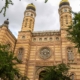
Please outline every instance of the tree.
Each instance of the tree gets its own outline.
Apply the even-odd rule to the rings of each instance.
[[[17,57],[16,58],[12,52],[8,50],[6,45],[0,45],[0,78],[4,80],[15,80],[15,78],[19,78],[17,79],[21,78],[22,80],[26,80],[23,78],[25,77],[21,75],[18,68],[17,69],[16,64],[20,63],[22,62],[18,60]]]
[[[59,64],[55,66],[50,66],[45,68],[45,72],[40,75],[43,77],[43,80],[72,80],[70,78],[70,74],[69,76],[68,71],[70,67],[67,65],[63,63]]]
[[[80,12],[76,13],[72,12],[74,16],[72,22],[72,23],[68,28],[66,31],[67,31],[68,35],[67,37],[68,39],[69,40],[75,44],[75,48],[78,48],[78,52],[80,53],[80,38],[79,40],[80,36]]]
[[[5,16],[7,8],[10,6],[8,5],[13,5],[13,1],[11,0],[5,0],[5,4],[4,5],[0,11],[1,14],[3,12],[4,17]],[[49,0],[45,0],[45,4],[47,1]],[[22,0],[20,0],[20,1],[21,1]]]

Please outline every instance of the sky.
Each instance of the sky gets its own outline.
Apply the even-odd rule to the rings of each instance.
[[[5,19],[6,20],[8,17],[9,21],[9,28],[13,34],[17,37],[18,33],[19,30],[20,32],[22,25],[23,18],[24,16],[24,12],[26,8],[27,5],[31,3],[33,3],[35,5],[36,9],[36,15],[34,27],[34,31],[39,31],[54,30],[60,30],[59,16],[58,12],[59,6],[59,4],[61,0],[48,0],[48,2],[46,3],[44,3],[44,0],[20,0],[22,1],[16,0],[12,0],[14,4],[13,7],[11,4],[9,7],[6,12],[6,17],[3,16],[3,13],[0,14],[0,25],[2,25]],[[77,12],[79,12],[80,10],[80,0],[69,0],[70,4],[71,8],[72,6],[72,11]],[[0,11],[1,9],[4,5],[4,1],[2,0],[0,0]]]

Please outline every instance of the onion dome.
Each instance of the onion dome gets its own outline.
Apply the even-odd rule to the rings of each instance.
[[[36,9],[33,3],[29,4],[28,5],[26,8],[27,9],[31,9],[35,11],[36,11]]]
[[[4,21],[4,24],[8,25],[9,23],[8,19]]]
[[[59,5],[59,7],[63,6],[64,5],[70,5],[68,0],[62,0]]]
[[[5,28],[4,27],[8,28],[9,22],[7,18],[1,26],[1,27]]]

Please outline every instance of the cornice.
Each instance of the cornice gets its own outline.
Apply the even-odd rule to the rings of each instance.
[[[38,36],[55,36],[53,35],[59,36],[60,35],[60,31],[40,31],[36,32],[32,32],[32,35],[33,37]]]

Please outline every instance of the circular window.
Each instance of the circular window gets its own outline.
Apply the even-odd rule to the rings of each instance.
[[[40,58],[44,59],[48,59],[51,55],[50,49],[48,48],[43,48],[41,49],[39,54]]]

